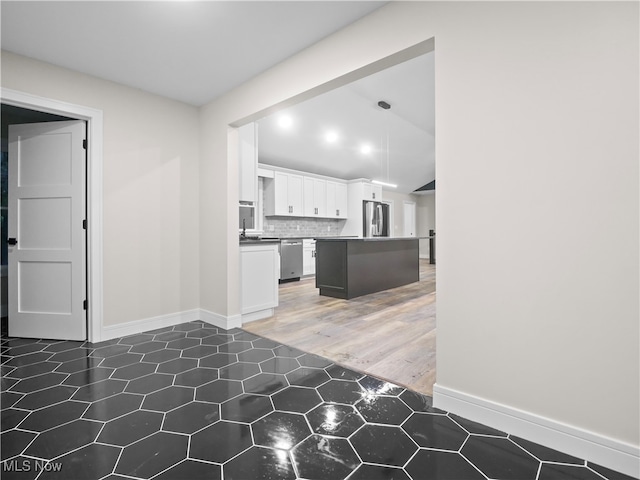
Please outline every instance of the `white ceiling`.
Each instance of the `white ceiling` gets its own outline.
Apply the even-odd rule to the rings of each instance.
[[[0,3],[2,49],[137,88],[198,106],[205,104],[283,60],[339,30],[387,3],[366,1],[78,1],[2,1]]]
[[[431,52],[259,120],[259,162],[267,164],[346,179],[365,178],[397,184],[399,193],[410,193],[435,179],[435,125],[434,54]],[[289,129],[280,128],[278,121],[283,114],[291,117],[293,124]],[[339,138],[333,143],[326,142],[325,135],[330,131],[336,132]],[[360,153],[360,146],[365,143],[374,148],[370,154]],[[377,105],[382,99],[392,106],[385,111]]]
[[[384,5],[386,1],[2,1],[0,5],[2,49],[198,106],[205,104],[271,67]],[[288,109],[297,122],[287,136],[271,126],[268,118],[260,121],[260,161],[341,178],[368,178],[388,180],[399,185],[397,191],[409,193],[434,179],[433,54],[428,54]],[[329,148],[320,138],[329,127],[339,132],[341,139]],[[362,156],[356,149],[361,141],[370,142],[375,150],[368,156]],[[386,127],[389,126],[389,173],[387,177]],[[393,105],[385,112],[376,105],[380,99]]]

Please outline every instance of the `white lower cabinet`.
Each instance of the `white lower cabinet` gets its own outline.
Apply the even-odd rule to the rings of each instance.
[[[315,239],[303,239],[303,276],[311,275],[315,275],[316,269],[315,256],[316,258],[316,243]]]
[[[241,289],[241,311],[243,323],[250,321],[268,317],[274,315],[274,309],[278,304],[278,282],[280,275],[280,259],[278,243],[271,244],[254,244],[240,245]]]

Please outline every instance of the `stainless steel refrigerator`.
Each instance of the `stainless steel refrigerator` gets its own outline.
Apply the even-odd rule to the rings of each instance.
[[[388,237],[390,232],[389,223],[389,205],[384,203],[371,201],[363,201],[363,237]]]

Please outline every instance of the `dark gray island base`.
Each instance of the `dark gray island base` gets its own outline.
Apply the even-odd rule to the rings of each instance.
[[[321,295],[345,299],[350,299],[419,281],[419,242],[417,238],[316,238],[316,287]]]

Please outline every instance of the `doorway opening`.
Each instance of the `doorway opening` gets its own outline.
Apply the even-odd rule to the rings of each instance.
[[[1,170],[0,233],[0,257],[1,261],[0,274],[1,324],[2,333],[7,335],[8,327],[8,285],[9,281],[8,268],[8,251],[7,236],[9,216],[8,200],[9,192],[9,125],[68,121],[73,119],[68,117],[11,105],[1,104],[1,143],[0,162]]]
[[[244,120],[256,122],[259,131],[258,150],[259,171],[266,172],[269,166],[287,170],[297,175],[326,176],[329,180],[342,178],[340,169],[345,169],[349,155],[359,155],[360,165],[364,165],[367,159],[346,134],[326,119],[331,115],[327,111],[333,97],[339,106],[358,105],[365,99],[365,112],[358,123],[361,127],[372,124],[375,117],[382,116],[385,130],[378,128],[378,157],[369,159],[368,173],[359,173],[357,177],[390,180],[388,167],[394,169],[405,185],[416,182],[412,188],[383,191],[381,200],[390,205],[392,237],[419,236],[421,281],[409,288],[403,287],[348,301],[327,300],[319,297],[312,278],[280,285],[280,302],[273,317],[253,321],[242,326],[246,330],[330,359],[347,366],[431,395],[435,376],[435,265],[429,262],[429,231],[435,229],[435,195],[426,195],[416,190],[435,179],[435,149],[432,144],[428,176],[421,177],[415,164],[408,164],[403,171],[397,160],[403,152],[393,149],[408,145],[407,132],[424,122],[423,111],[418,113],[403,109],[419,103],[417,97],[405,94],[413,90],[402,86],[386,89],[383,97],[377,88],[383,82],[372,77],[396,67],[406,73],[401,77],[415,82],[418,88],[431,89],[431,95],[435,97],[434,75],[424,80],[416,75],[406,75],[407,69],[430,55],[433,62],[434,43],[430,40],[319,87],[250,117]],[[288,236],[293,223],[293,236],[309,233],[309,237],[342,235],[356,235],[345,230],[339,220],[327,228],[326,220],[317,222],[321,227],[313,231],[307,218],[280,217],[276,215],[255,223],[264,227],[260,233],[269,237]],[[331,143],[319,128],[315,135],[298,135],[287,153],[279,152],[277,143],[281,139],[279,116],[284,113],[296,121],[302,131],[302,117],[317,106],[322,107],[321,114],[313,118],[315,124],[324,126],[333,135]],[[316,137],[324,140],[325,157],[315,156],[308,149]],[[353,153],[337,151],[335,137],[350,145]],[[385,118],[379,113],[380,99],[388,100],[391,107]],[[424,132],[432,142],[435,136],[435,121]],[[393,127],[406,136],[394,137]],[[354,231],[363,230],[361,220]],[[372,329],[379,333],[378,337],[370,336]],[[399,122],[401,114],[410,122]],[[436,116],[432,101],[430,114]],[[399,373],[406,373],[409,377],[399,378]],[[271,133],[272,137],[267,139],[262,136]],[[375,137],[369,144],[376,146]],[[306,159],[306,163],[300,164],[300,158]],[[379,172],[381,164],[387,168]],[[257,216],[263,209],[257,207]],[[275,120],[268,124],[266,118]],[[341,90],[340,97],[334,90]]]
[[[87,151],[86,189],[87,193],[86,204],[87,215],[86,244],[87,271],[86,276],[86,297],[87,301],[86,310],[87,322],[86,327],[86,339],[94,343],[102,340],[103,296],[103,240],[102,227],[103,223],[102,200],[103,114],[101,110],[26,93],[10,89],[2,88],[0,92],[0,97],[3,109],[7,107],[18,107],[39,112],[82,121],[86,123]],[[6,236],[3,231],[1,236]]]

